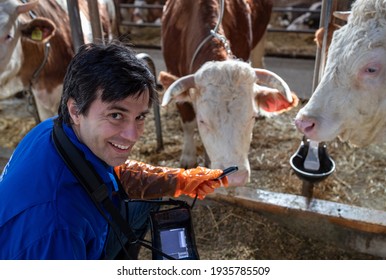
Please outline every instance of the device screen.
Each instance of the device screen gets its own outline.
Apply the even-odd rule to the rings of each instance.
[[[162,230],[160,231],[160,235],[162,250],[165,253],[176,259],[181,259],[188,258],[189,254],[187,245],[186,238],[185,228],[172,228],[174,229]]]

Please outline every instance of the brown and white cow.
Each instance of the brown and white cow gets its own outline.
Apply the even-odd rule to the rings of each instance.
[[[324,72],[319,84],[306,106],[298,112],[295,121],[297,128],[307,137],[316,141],[330,141],[337,137],[344,141],[349,140],[353,145],[362,146],[386,140],[386,9],[386,0],[358,0],[353,4],[351,14],[348,18],[348,22],[338,30],[334,32],[328,55]]]
[[[67,66],[74,54],[69,19],[67,12],[66,0],[54,1],[44,0],[28,2],[24,4],[17,0],[0,0],[0,98],[7,98],[18,92],[31,88],[35,99],[40,119],[43,120],[56,114],[61,94],[63,80]],[[112,38],[111,15],[113,15],[112,4],[104,0],[99,4],[102,27],[104,31],[104,37],[109,40]],[[87,0],[81,0],[79,3],[85,42],[90,42],[92,38],[90,21],[89,21]],[[33,79],[34,72],[41,67],[45,57],[46,42],[50,42],[47,54],[47,60],[37,78]],[[28,12],[32,12],[36,17],[31,16]]]
[[[159,7],[160,8],[153,6],[152,8],[148,8],[148,5],[164,5],[167,0],[116,0],[119,7],[122,4],[133,4],[137,7],[133,8],[120,7],[119,12],[120,20],[121,22],[125,21],[138,24],[148,23],[152,23],[159,24],[161,20],[163,8]],[[121,25],[119,30],[121,34],[133,33],[133,29],[127,26]],[[141,32],[142,30],[137,31]]]
[[[194,141],[194,129],[198,126],[199,133],[213,168],[224,168],[230,165],[239,165],[239,171],[229,178],[229,184],[239,186],[248,182],[250,174],[248,155],[255,118],[264,111],[269,114],[279,113],[297,105],[297,98],[292,96],[288,86],[280,77],[269,71],[254,68],[247,63],[233,58],[222,41],[218,37],[209,35],[218,23],[221,1],[215,0],[200,1],[180,0],[168,0],[165,5],[162,21],[162,49],[168,73],[161,70],[159,78],[164,87],[170,86],[164,94],[162,105],[166,106],[172,100],[176,101],[181,117],[184,136],[184,141],[180,163],[184,167],[196,166],[196,151]],[[270,16],[272,5],[271,1],[257,0],[225,0],[223,20],[219,25],[218,33],[227,37],[232,52],[238,59],[248,60],[250,53],[265,33]]]

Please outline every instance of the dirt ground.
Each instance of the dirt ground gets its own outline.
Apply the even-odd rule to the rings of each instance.
[[[373,256],[348,250],[321,240],[314,240],[300,235],[251,210],[207,199],[198,202],[193,209],[193,215],[197,244],[201,259],[237,259],[241,260],[254,259],[329,259],[333,260],[348,259],[380,259]],[[323,182],[318,183],[314,190],[314,197],[321,199],[386,211],[386,190],[385,186],[386,156],[385,145],[373,145],[366,148],[358,149],[336,140],[328,144],[328,150],[337,167],[335,172]],[[294,110],[273,118],[258,120],[255,125],[249,157],[252,171],[251,180],[247,187],[292,194],[300,194],[302,183],[296,176],[289,165],[289,158],[297,149],[300,143],[301,137],[293,125],[293,118],[303,104]],[[157,143],[154,126],[154,121],[150,115],[144,135],[133,151],[132,158],[156,165],[177,167],[182,145],[182,133],[177,112],[174,105],[161,109],[161,115],[164,150],[156,152]],[[0,100],[0,172],[12,151],[20,140],[35,124],[31,116],[26,112],[24,99]],[[287,38],[279,33],[272,33],[267,43],[267,53],[306,56],[316,53],[311,35],[296,35],[290,41],[294,43],[289,46]],[[199,163],[204,164],[203,149],[197,134]],[[144,248],[142,258],[149,258],[149,253]],[[283,51],[284,42],[288,47]]]

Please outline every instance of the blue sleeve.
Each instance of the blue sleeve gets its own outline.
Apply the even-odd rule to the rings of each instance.
[[[81,260],[89,258],[98,260],[99,256],[87,256],[86,249],[86,245],[81,237],[77,236],[66,230],[58,230],[54,232],[46,235],[41,238],[41,239],[34,242],[24,249],[15,259],[24,259],[35,260],[39,259],[46,260],[65,260],[76,259]]]
[[[0,259],[37,260],[69,260],[100,259],[103,252],[107,230],[107,228],[101,233],[95,231],[88,221],[84,222],[84,219],[78,219],[73,215],[71,221],[64,223],[59,222],[54,217],[55,215],[48,214],[54,212],[51,210],[45,211],[46,216],[41,215],[39,220],[33,212],[40,207],[34,207],[26,211],[29,214],[21,214],[11,220],[4,227],[0,226]],[[50,207],[42,209],[50,209]]]

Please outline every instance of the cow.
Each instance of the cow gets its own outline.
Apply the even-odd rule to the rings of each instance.
[[[320,2],[313,3],[309,8],[309,12],[303,14],[296,18],[288,25],[286,29],[289,30],[295,31],[296,30],[303,30],[316,29],[319,27],[320,17],[320,12],[322,5],[322,1],[318,1]]]
[[[347,141],[356,146],[365,146],[370,144],[384,141],[386,136],[386,78],[386,0],[357,0],[353,5],[347,24],[334,32],[327,58],[325,69],[320,82],[308,102],[298,113],[295,119],[295,125],[304,136],[315,141],[330,141],[338,137],[343,141]]]
[[[124,7],[120,7],[119,11],[120,21],[125,22],[123,21],[134,23],[140,25],[145,23],[149,23],[160,24],[163,9],[158,7],[148,8],[147,5],[164,5],[166,0],[116,0],[119,7],[122,4],[133,4],[137,7],[130,8]],[[120,28],[120,34],[124,34],[133,33],[130,27],[123,25]]]
[[[44,0],[22,3],[16,0],[0,0],[0,98],[4,99],[22,91],[32,91],[40,120],[46,119],[56,114],[62,91],[63,80],[67,66],[74,54],[74,49],[71,37],[70,23],[67,11],[66,1],[54,1]],[[99,2],[101,22],[104,31],[102,36],[107,40],[112,40],[115,32],[112,24],[115,19],[111,18],[114,14],[114,3],[104,0]],[[81,13],[82,25],[84,29],[85,43],[92,42],[90,19],[89,21],[87,0],[83,0],[78,2]]]
[[[137,8],[134,10],[134,14],[139,18],[138,23],[143,23],[147,22],[150,23],[159,23],[161,22],[162,12],[163,8]],[[144,0],[142,6],[148,5],[164,5],[166,1],[164,0]]]
[[[196,150],[194,140],[194,131],[197,126],[201,139],[210,161],[210,168],[225,168],[231,165],[238,165],[239,171],[229,177],[229,185],[240,186],[249,182],[250,171],[248,152],[252,137],[252,130],[257,116],[263,114],[272,115],[286,111],[297,105],[297,100],[281,77],[269,71],[251,66],[247,61],[251,51],[263,36],[269,21],[272,3],[265,0],[225,0],[224,12],[221,23],[219,21],[221,8],[217,0],[196,1],[184,0],[168,0],[164,7],[161,30],[162,51],[167,71],[159,71],[159,81],[167,90],[163,93],[162,107],[175,100],[181,117],[184,140],[180,162],[181,167],[194,167],[197,163]],[[210,33],[218,26],[218,34]]]

